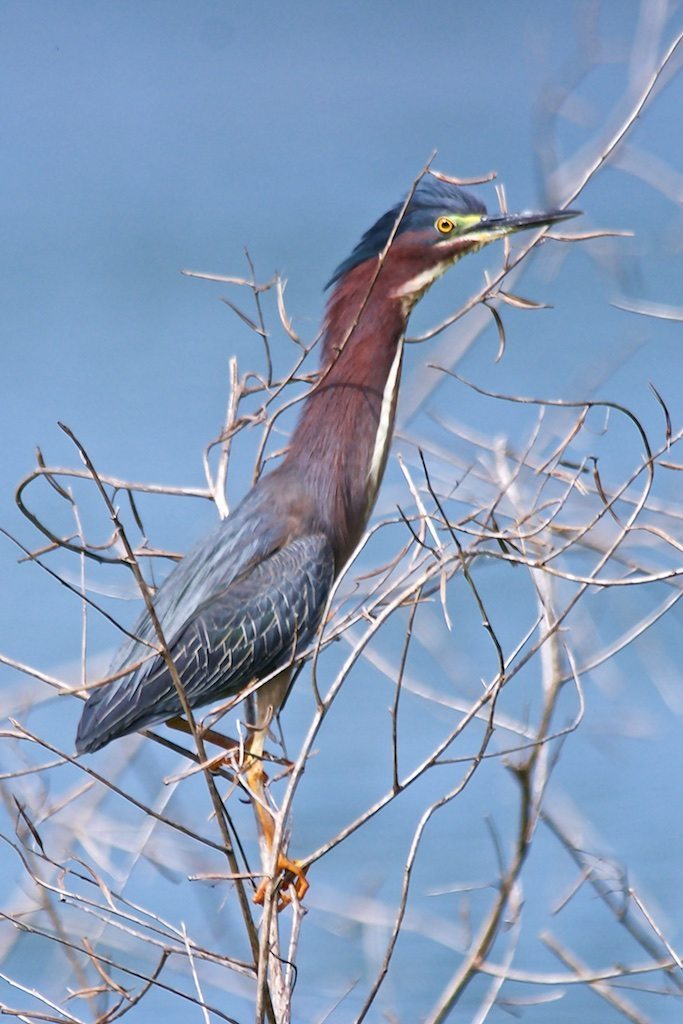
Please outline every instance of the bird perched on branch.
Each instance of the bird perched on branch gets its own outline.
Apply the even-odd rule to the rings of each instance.
[[[262,477],[233,512],[197,543],[170,573],[152,600],[176,673],[158,651],[158,629],[147,610],[111,666],[111,675],[131,667],[130,674],[94,690],[85,704],[76,739],[78,752],[93,752],[118,737],[179,716],[183,709],[176,683],[180,683],[189,707],[195,708],[239,694],[257,680],[268,680],[256,692],[256,721],[252,725],[247,781],[266,841],[271,844],[275,825],[265,797],[262,757],[269,723],[284,699],[296,660],[315,638],[333,582],[351,556],[366,527],[385,468],[392,433],[401,372],[404,333],[411,310],[433,282],[463,256],[516,231],[541,228],[574,215],[571,211],[489,215],[481,201],[456,185],[426,173],[405,200],[387,212],[364,235],[352,253],[334,272],[322,333],[321,373],[306,400],[284,460],[271,472]],[[296,877],[300,896],[308,886],[296,863],[281,856],[278,867]]]

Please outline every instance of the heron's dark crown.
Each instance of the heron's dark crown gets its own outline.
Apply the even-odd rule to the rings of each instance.
[[[456,185],[427,174],[419,182],[398,228],[397,235],[432,227],[438,215],[459,214],[486,214],[486,207],[479,199]],[[403,206],[404,199],[388,211],[365,233],[348,258],[340,264],[327,284],[327,288],[339,281],[346,273],[367,260],[380,254],[386,245]],[[435,241],[440,239],[435,234]]]

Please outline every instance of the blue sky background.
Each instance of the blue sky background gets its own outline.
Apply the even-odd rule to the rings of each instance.
[[[217,299],[226,289],[183,279],[177,272],[184,267],[234,274],[245,273],[244,245],[264,280],[276,269],[286,275],[288,308],[303,336],[313,336],[322,310],[322,285],[371,221],[400,196],[434,148],[438,168],[465,177],[497,170],[512,208],[527,208],[546,200],[537,159],[539,112],[543,91],[571,82],[579,60],[582,5],[550,2],[544,5],[481,3],[474,18],[449,3],[348,5],[203,3],[29,4],[7,2],[0,11],[3,44],[2,275],[4,354],[2,520],[8,529],[24,528],[13,508],[12,488],[31,465],[37,443],[53,463],[71,459],[73,451],[54,425],[61,418],[79,434],[102,470],[134,478],[201,483],[200,451],[221,426],[228,356],[235,351],[245,367],[255,344]],[[681,211],[660,192],[617,170],[607,169],[580,199],[586,226],[636,230],[638,237],[611,248],[596,265],[600,242],[567,260],[546,301],[570,294],[575,318],[570,327],[566,311],[536,318],[507,310],[507,324],[524,324],[501,367],[490,367],[496,330],[480,348],[489,386],[506,392],[521,388],[569,397],[571,383],[584,384],[610,373],[615,393],[658,415],[643,384],[659,366],[677,367],[678,328],[616,314],[603,300],[621,289],[636,296],[672,303],[680,280],[677,240]],[[597,7],[596,37],[609,60],[581,80],[576,103],[579,124],[559,122],[560,151],[569,155],[606,120],[626,84],[638,4]],[[678,79],[655,100],[631,140],[675,169],[681,165],[677,125],[681,96]],[[13,550],[3,542],[3,621],[17,640],[30,620],[41,573],[13,570]],[[442,283],[416,313],[413,326],[429,326],[480,284],[482,267],[497,265],[490,249]],[[33,657],[69,658],[71,637],[60,629]],[[496,198],[490,185],[481,192],[493,207]],[[675,407],[678,389],[670,387],[665,398]]]
[[[181,267],[246,276],[246,245],[263,280],[279,269],[287,279],[287,305],[297,330],[310,340],[323,309],[322,286],[371,222],[400,197],[435,148],[437,168],[463,178],[497,170],[512,210],[553,204],[565,197],[549,191],[539,154],[547,152],[550,121],[542,116],[544,97],[570,85],[573,98],[552,128],[559,156],[573,155],[621,108],[632,72],[650,59],[649,33],[660,51],[683,27],[680,3],[478,2],[237,4],[223,0],[54,3],[5,1],[0,7],[0,94],[2,98],[0,288],[2,355],[0,524],[31,547],[39,541],[14,506],[13,488],[32,467],[37,444],[50,464],[77,465],[76,454],[56,425],[62,419],[78,434],[103,474],[201,487],[203,446],[219,432],[226,407],[228,358],[237,353],[242,371],[260,360],[259,346],[219,300],[221,295],[249,304],[240,292],[180,276]],[[670,74],[629,138],[628,158],[640,173],[605,167],[575,204],[585,212],[581,227],[634,231],[635,237],[544,250],[533,258],[516,289],[555,308],[537,313],[503,309],[509,343],[502,363],[494,364],[498,338],[492,322],[458,369],[492,391],[564,398],[608,397],[634,409],[661,440],[662,414],[647,385],[652,380],[667,401],[675,427],[683,420],[682,325],[630,316],[609,304],[624,297],[681,305],[683,270],[683,80]],[[671,708],[643,696],[644,714],[653,716],[653,743],[597,751],[611,712],[598,695],[587,730],[598,767],[577,771],[578,803],[592,790],[597,772],[612,804],[614,846],[627,846],[660,902],[681,899],[668,888],[681,855],[680,810],[680,716],[671,727]],[[68,678],[79,658],[79,604],[34,566],[17,566],[13,544],[0,536],[0,652]],[[208,503],[142,500],[146,523],[157,544],[184,551],[215,517]],[[492,248],[458,267],[433,289],[416,314],[410,330],[423,330],[460,305],[501,258]],[[454,386],[433,392],[434,408],[491,433],[522,430],[518,412]],[[407,431],[410,400],[430,379],[426,361],[443,362],[465,324],[408,354],[400,424]],[[668,869],[655,861],[668,805],[678,843]],[[683,654],[679,612],[660,643],[675,665]],[[239,455],[231,470],[231,498],[244,492],[252,466]],[[106,652],[117,640],[101,622],[92,621],[92,652]],[[602,456],[616,474],[633,460],[617,443]],[[400,476],[393,466],[381,507],[392,508]],[[596,46],[599,60],[582,75],[586,38]],[[663,500],[681,498],[678,479],[662,483]],[[78,708],[61,709],[65,730],[74,729]],[[18,676],[0,668],[3,689],[19,685]],[[93,514],[92,529],[107,536],[105,516]],[[479,190],[491,208],[497,206],[493,185]],[[39,509],[52,507],[38,488],[31,499]],[[632,663],[634,688],[648,658]],[[303,1021],[321,1008],[304,1000]]]

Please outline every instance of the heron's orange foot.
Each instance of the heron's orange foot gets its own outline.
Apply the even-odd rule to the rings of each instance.
[[[302,900],[310,887],[306,877],[306,869],[297,861],[280,854],[278,858],[277,869],[283,874],[279,884],[278,903],[277,907],[278,913],[293,901],[289,891],[292,886],[298,900]],[[253,898],[253,902],[260,905],[264,904],[267,887],[269,879],[264,879],[261,883]]]
[[[210,760],[206,766],[209,772],[213,775],[219,775],[222,771],[227,771],[235,775],[235,764],[234,757],[228,754],[219,754]]]

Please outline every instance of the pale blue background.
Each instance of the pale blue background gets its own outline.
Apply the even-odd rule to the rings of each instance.
[[[4,2],[0,7],[0,91],[2,102],[0,218],[1,402],[0,524],[34,546],[36,538],[13,506],[13,487],[32,465],[37,443],[51,463],[76,464],[76,456],[55,422],[66,421],[85,443],[101,471],[136,479],[202,485],[202,446],[220,430],[227,391],[227,357],[237,352],[242,370],[257,360],[258,344],[218,300],[226,288],[180,277],[182,267],[232,274],[246,273],[242,247],[248,246],[262,279],[277,269],[286,274],[288,309],[305,338],[313,336],[322,308],[322,286],[368,225],[402,194],[434,148],[439,169],[465,178],[497,169],[513,210],[555,201],[545,194],[537,157],[538,106],[543,89],[570,82],[577,63],[577,19],[584,5],[564,2],[391,3],[65,2]],[[637,237],[603,250],[577,247],[549,282],[538,257],[519,290],[556,305],[543,315],[505,311],[509,349],[501,364],[493,366],[497,340],[493,324],[460,369],[492,390],[571,398],[596,392],[633,406],[661,437],[661,414],[646,385],[651,379],[666,397],[676,428],[683,415],[682,325],[632,318],[606,303],[620,293],[680,305],[683,272],[680,176],[677,205],[643,182],[608,168],[580,198],[585,226],[634,230]],[[614,742],[610,757],[601,748],[597,766],[574,765],[577,802],[593,788],[597,772],[614,816],[608,831],[615,848],[630,854],[657,898],[680,920],[680,718],[665,726],[668,710],[645,701],[663,732],[652,746]],[[0,651],[58,674],[79,657],[79,606],[34,566],[16,567],[16,549],[0,538]],[[607,2],[595,22],[611,62],[591,72],[577,89],[586,111],[585,123],[560,125],[560,149],[568,154],[596,131],[623,90],[639,4]],[[631,139],[681,173],[683,87],[680,75],[654,100]],[[158,543],[184,550],[214,516],[207,504],[142,502],[148,527]],[[462,302],[497,258],[486,253],[447,276],[420,309],[412,327],[426,327]],[[506,427],[508,412],[454,387],[444,408],[474,425]],[[392,1003],[403,1021],[412,1021],[449,974],[446,962],[431,986],[428,969]],[[663,639],[674,664],[683,655],[679,613]],[[669,867],[658,861],[663,817],[677,840]],[[348,964],[323,962],[322,977],[343,978],[361,970],[350,955]],[[104,650],[116,641],[109,630],[93,621],[92,650]],[[612,1010],[585,995],[590,1021],[612,1021]],[[301,1020],[321,1011],[308,976]],[[410,351],[404,398],[426,354]],[[609,725],[598,700],[591,751]],[[658,1022],[679,1020],[679,1007],[657,1003]],[[673,5],[666,41],[683,27],[680,5]],[[64,706],[64,731],[73,730],[78,708]],[[236,496],[246,487],[247,464],[233,476]],[[480,190],[491,207],[497,205],[492,185]],[[595,960],[606,963],[616,955],[607,947]],[[3,686],[12,687],[18,677],[3,671]],[[633,687],[644,666],[633,660]]]

